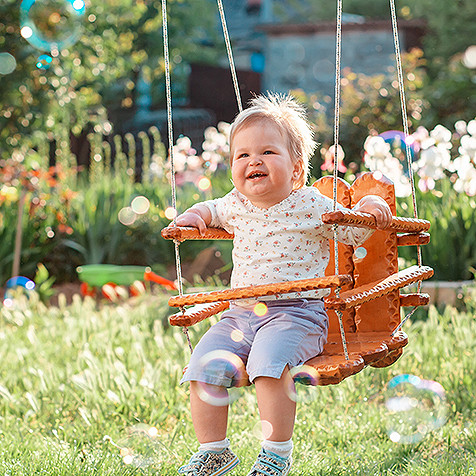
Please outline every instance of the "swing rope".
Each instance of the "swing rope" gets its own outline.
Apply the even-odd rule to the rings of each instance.
[[[171,81],[168,39],[167,0],[162,0],[162,18],[164,51],[165,71],[166,92],[167,114],[168,142],[168,152],[170,160],[171,187],[172,195],[172,206],[174,213],[173,224],[176,225],[177,208],[176,193],[176,184],[173,143],[174,142],[173,135],[172,98],[171,87]],[[179,248],[179,240],[174,240],[175,255],[176,271],[179,295],[183,296],[183,284],[182,269]],[[193,353],[193,349],[187,327],[182,327],[182,330],[186,337],[190,352]],[[184,312],[183,308],[180,309]]]
[[[337,0],[336,44],[335,65],[335,85],[334,90],[335,94],[334,103],[334,159],[333,182],[333,211],[337,211],[337,190],[338,168],[338,154],[340,119],[341,73],[341,56],[342,34],[342,0]],[[345,359],[349,361],[349,356],[343,321],[343,315],[341,311],[337,309],[336,313],[338,317],[339,326]],[[339,264],[338,249],[337,230],[338,225],[334,223],[333,230],[335,268],[335,275],[339,275]],[[339,299],[340,295],[340,287],[336,287],[335,292],[336,298]]]
[[[241,97],[239,85],[235,66],[229,34],[223,5],[222,0],[217,0],[217,4],[220,16],[224,37],[228,59],[234,87],[237,103],[239,113],[243,111]]]
[[[398,31],[397,18],[395,4],[395,0],[390,0],[390,5],[392,28],[396,61],[398,83],[401,111],[405,141],[405,152],[407,168],[411,186],[412,200],[414,218],[418,220],[418,213],[412,163],[412,156],[408,139],[409,135],[408,118],[405,93],[403,69],[401,58],[401,51]],[[392,337],[401,329],[404,324],[416,311],[416,307],[414,307],[402,320],[398,326],[391,332]],[[422,255],[421,246],[417,243],[417,258],[418,266],[422,267]],[[422,281],[419,281],[417,287],[417,293],[420,293]]]

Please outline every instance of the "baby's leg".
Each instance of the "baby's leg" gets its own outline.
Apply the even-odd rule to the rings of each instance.
[[[261,421],[268,422],[263,424],[263,431],[265,439],[275,441],[289,441],[292,437],[294,426],[296,410],[296,404],[289,396],[289,385],[292,384],[288,375],[289,369],[286,367],[280,379],[269,377],[257,377],[254,382],[256,390],[259,412]]]
[[[200,395],[200,389],[202,392],[205,386],[206,393],[221,394],[219,397],[225,399],[227,395],[227,388],[201,383],[194,381],[190,381],[190,397],[192,418],[195,431],[198,441],[202,444],[224,440],[226,436],[228,412],[228,406],[217,406],[204,402]],[[206,387],[210,387],[209,392]]]

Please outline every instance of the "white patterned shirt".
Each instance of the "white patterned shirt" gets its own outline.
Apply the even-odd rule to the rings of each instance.
[[[280,202],[266,209],[256,207],[243,195],[235,189],[223,197],[203,202],[210,210],[212,217],[210,226],[222,228],[234,234],[233,247],[233,269],[231,279],[231,288],[323,277],[330,258],[329,239],[333,239],[332,225],[323,224],[321,218],[322,214],[333,210],[333,201],[319,192],[314,186],[293,190],[289,196]],[[340,242],[356,246],[362,244],[374,231],[361,228],[338,226],[337,237]],[[267,296],[259,300],[307,298],[321,298],[329,294],[328,288],[309,291],[290,293],[279,296]]]

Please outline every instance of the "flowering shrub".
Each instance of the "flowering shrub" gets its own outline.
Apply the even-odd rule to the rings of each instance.
[[[229,154],[229,134],[230,124],[221,121],[216,127],[208,127],[204,132],[204,140],[202,144],[203,153],[199,154],[192,146],[191,140],[185,136],[181,136],[173,147],[173,151],[174,169],[176,173],[176,185],[179,186],[189,183],[195,184],[202,192],[211,189],[211,182],[209,177],[213,175],[217,170],[225,168],[225,162]],[[171,169],[170,159],[166,165],[167,170]]]
[[[405,139],[395,130],[394,140],[387,140],[381,135],[369,136],[364,143],[364,164],[370,171],[379,170],[395,183],[397,197],[407,197],[411,192],[409,176],[405,161],[407,149],[412,160],[412,171],[417,175],[417,185],[422,192],[434,190],[438,181],[449,178],[455,190],[459,193],[465,193],[470,196],[476,195],[476,119],[469,122],[457,121],[454,133],[442,125],[438,125],[430,131],[420,126],[415,132]]]

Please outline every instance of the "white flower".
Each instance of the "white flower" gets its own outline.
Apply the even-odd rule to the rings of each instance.
[[[413,168],[421,178],[425,179],[429,178],[436,180],[446,177],[445,176],[444,170],[451,170],[452,167],[450,151],[443,145],[429,147],[421,151],[420,155],[420,159],[413,164]]]
[[[462,120],[458,120],[454,125],[456,132],[461,136],[467,133],[467,126],[466,122]]]
[[[465,135],[461,137],[460,142],[460,146],[458,150],[458,151],[461,155],[465,155],[469,156],[470,159],[475,159],[476,157],[476,136]]]
[[[376,136],[368,136],[364,143],[364,149],[367,155],[374,159],[384,159],[391,156],[390,151],[391,147],[382,137]]]
[[[176,144],[176,149],[188,152],[192,147],[191,139],[185,136],[182,136],[177,139]]]
[[[467,131],[470,135],[475,136],[476,136],[476,118],[472,120],[467,124]]]
[[[436,145],[440,145],[445,147],[449,149],[451,148],[451,142],[452,134],[450,130],[445,127],[441,125],[437,125],[430,133],[430,137],[434,139]]]
[[[458,177],[454,185],[454,188],[457,192],[462,193],[464,192],[470,196],[476,195],[476,169],[472,163],[469,157],[465,155],[461,155],[454,160],[455,169]]]

